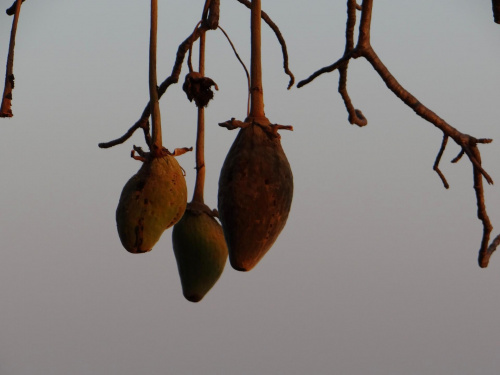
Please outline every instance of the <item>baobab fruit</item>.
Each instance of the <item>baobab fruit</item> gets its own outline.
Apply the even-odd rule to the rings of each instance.
[[[173,228],[172,236],[173,248],[177,263],[184,297],[191,302],[199,302],[219,279],[227,262],[228,252],[222,228],[208,207],[202,203],[192,202],[188,206],[181,220]]]
[[[150,251],[159,239],[164,231],[180,220],[185,210],[187,202],[187,189],[183,171],[173,155],[164,155],[159,157],[148,154],[140,170],[127,182],[122,191],[116,213],[116,220],[119,236],[122,244],[126,250],[132,253],[142,253]]]
[[[291,207],[293,192],[293,178],[291,168],[281,145],[279,135],[272,129],[272,125],[262,125],[254,122],[242,128],[239,132],[225,159],[220,175],[218,197],[218,210],[229,252],[229,257],[232,267],[241,271],[248,271],[255,266],[271,247],[284,227]]]

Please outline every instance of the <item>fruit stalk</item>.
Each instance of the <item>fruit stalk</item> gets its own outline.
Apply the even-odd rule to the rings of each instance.
[[[150,38],[149,61],[149,80],[150,102],[150,106],[152,126],[152,139],[151,152],[155,155],[159,156],[162,150],[161,118],[160,114],[157,81],[156,62],[157,40],[157,31],[158,9],[158,0],[151,0],[151,19]]]
[[[251,100],[250,117],[256,119],[261,118],[265,118],[262,79],[261,50],[261,0],[252,0],[251,17],[251,85],[250,90]]]
[[[204,107],[200,106],[198,109],[197,132],[196,147],[196,179],[193,197],[193,201],[201,203],[204,203],[204,193],[205,171],[204,148],[204,135],[205,131],[204,120]],[[202,31],[200,35],[199,58],[199,72],[203,77],[205,74],[205,40],[206,32]]]

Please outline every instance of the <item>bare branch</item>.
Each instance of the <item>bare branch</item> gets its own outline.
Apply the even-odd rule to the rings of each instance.
[[[14,75],[13,71],[14,55],[15,41],[18,23],[22,2],[21,0],[17,0],[7,11],[7,14],[12,14],[8,12],[11,12],[14,8],[14,17],[12,25],[9,45],[5,80],[4,89],[0,109],[0,117],[12,117],[13,115],[11,107],[12,107],[12,92],[14,88]]]
[[[301,81],[297,84],[297,87],[300,88],[311,82],[316,78],[321,75],[325,73],[329,73],[334,71],[340,68],[341,65],[347,62],[353,57],[353,53],[352,52],[347,55],[348,56],[345,55],[331,65],[320,69],[314,73],[309,77],[308,78]]]
[[[478,210],[478,217],[483,225],[483,234],[479,256],[479,263],[480,267],[486,267],[490,257],[500,243],[500,235],[488,246],[489,239],[493,227],[487,214],[484,196],[483,177],[489,184],[493,184],[493,180],[482,166],[480,152],[477,145],[491,143],[492,139],[482,138],[476,138],[457,130],[423,104],[401,85],[382,62],[373,49],[370,42],[370,30],[373,0],[363,0],[361,8],[361,16],[357,46],[352,48],[353,40],[353,22],[355,22],[355,9],[360,10],[355,0],[348,0],[348,17],[346,33],[346,47],[344,56],[331,65],[318,70],[308,78],[298,83],[299,88],[309,83],[321,74],[340,69],[339,92],[343,99],[349,114],[350,123],[356,123],[358,117],[365,119],[352,105],[346,87],[348,63],[351,58],[363,57],[369,62],[385,83],[389,89],[418,115],[435,126],[443,132],[443,141],[435,161],[433,168],[441,179],[445,188],[449,187],[445,177],[438,167],[449,138],[453,139],[455,143],[461,147],[460,153],[451,162],[457,163],[465,153],[473,165],[474,186]],[[500,0],[493,0],[494,10],[496,5],[500,5]]]
[[[434,164],[433,168],[442,180],[443,184],[446,189],[449,189],[449,185],[444,175],[439,168],[439,164],[447,144],[448,138],[449,137],[445,134],[444,133],[442,143]]]
[[[173,69],[171,75],[162,82],[158,88],[158,98],[160,98],[167,90],[170,85],[178,83],[180,74],[182,69],[182,65],[186,54],[192,46],[195,41],[200,37],[202,31],[206,30],[204,25],[202,25],[195,29],[192,34],[179,45]],[[150,104],[149,101],[144,109],[140,118],[129,130],[125,135],[113,141],[98,144],[99,148],[108,148],[125,142],[138,128],[145,128],[149,117],[151,113],[150,108]]]
[[[261,17],[268,25],[272,29],[276,36],[280,44],[282,49],[283,59],[283,67],[285,72],[290,78],[288,89],[289,89],[293,86],[295,79],[293,73],[289,70],[288,55],[286,43],[278,27],[267,14],[263,11],[261,11]],[[251,9],[251,2],[247,0],[236,0],[248,8]]]

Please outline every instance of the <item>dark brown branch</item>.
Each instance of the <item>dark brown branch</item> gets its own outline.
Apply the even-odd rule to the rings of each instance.
[[[486,267],[492,254],[500,243],[500,235],[488,246],[490,235],[493,227],[487,214],[484,196],[483,177],[489,184],[493,184],[493,180],[482,166],[480,152],[478,148],[478,144],[492,143],[491,139],[476,138],[457,130],[419,101],[398,82],[379,58],[373,49],[370,42],[370,30],[373,0],[363,0],[361,8],[361,16],[358,40],[356,47],[351,48],[351,31],[349,27],[355,19],[353,8],[358,8],[353,0],[348,0],[348,25],[346,33],[346,49],[343,57],[333,64],[317,71],[308,78],[300,82],[297,86],[301,87],[309,83],[320,75],[338,69],[341,74],[339,85],[339,91],[345,103],[350,116],[351,124],[353,108],[345,88],[346,82],[348,63],[351,58],[363,57],[369,62],[385,83],[389,89],[418,115],[435,126],[443,132],[443,141],[433,167],[441,179],[445,187],[448,188],[448,183],[438,167],[449,137],[453,139],[455,143],[461,147],[461,152],[452,162],[457,162],[466,153],[473,167],[474,182],[478,211],[478,217],[483,225],[483,233],[479,255],[479,263],[480,267]],[[499,4],[500,0],[494,0],[494,5]]]
[[[350,53],[346,55],[345,55],[331,65],[322,68],[315,72],[309,77],[299,82],[298,81],[297,87],[300,88],[310,83],[316,78],[325,73],[329,73],[334,71],[338,69],[345,63],[349,61],[353,56],[353,52]]]
[[[355,108],[352,103],[347,88],[347,80],[349,59],[340,65],[339,70],[339,82],[338,91],[342,98],[345,106],[348,112],[348,123],[357,125],[361,127],[367,125],[368,121],[361,111]],[[356,0],[349,0],[347,6],[346,38],[346,44],[344,54],[344,56],[347,56],[353,52],[354,46],[354,30],[356,23],[356,15],[357,5]]]
[[[160,98],[167,90],[170,85],[178,83],[180,74],[182,69],[182,65],[186,54],[192,46],[195,41],[200,37],[201,31],[205,30],[205,26],[202,25],[193,31],[194,32],[179,45],[173,69],[171,75],[161,83],[158,89],[158,98]],[[101,148],[109,148],[125,142],[137,129],[145,127],[151,113],[150,110],[150,103],[148,103],[144,109],[140,118],[127,132],[125,135],[111,142],[100,143],[98,146]]]
[[[283,59],[283,67],[285,72],[290,78],[289,84],[287,88],[289,89],[293,86],[295,79],[293,73],[289,70],[288,55],[286,43],[278,27],[267,14],[263,11],[261,11],[261,17],[268,25],[272,29],[276,36],[280,44],[282,49]],[[248,8],[251,9],[251,2],[247,0],[236,0]]]
[[[4,87],[0,109],[0,117],[12,117],[13,115],[11,107],[12,107],[12,92],[14,88],[14,75],[13,71],[14,55],[15,41],[22,0],[17,0],[9,9],[15,8],[14,13],[14,17],[12,25],[7,59],[6,70],[5,82]]]
[[[355,56],[354,43],[354,30],[356,22],[356,11],[359,7],[355,0],[349,0],[347,6],[346,40],[346,44],[343,57],[331,65],[317,71],[308,78],[299,82],[296,86],[299,88],[311,82],[316,78],[324,73],[331,72],[338,69],[339,71],[339,80],[338,91],[343,100],[348,113],[348,119],[349,123],[357,125],[361,127],[367,125],[368,121],[361,111],[353,106],[347,90],[347,83],[348,65],[351,58]]]
[[[6,10],[6,14],[10,16],[14,15],[16,12],[17,0],[15,0],[11,6]],[[23,3],[26,0],[22,0]]]
[[[444,175],[439,168],[439,164],[447,144],[448,139],[449,137],[445,134],[444,133],[442,143],[434,164],[433,168],[439,176],[441,179],[443,184],[446,189],[449,189],[449,185]]]
[[[476,194],[477,206],[478,210],[477,215],[483,226],[483,233],[480,250],[479,249],[478,263],[481,268],[486,268],[488,265],[490,257],[496,249],[500,242],[500,235],[498,235],[488,247],[489,240],[493,227],[487,213],[484,195],[484,190],[482,181],[483,177],[482,172],[475,167],[473,167],[474,185],[474,189]],[[476,147],[471,150],[476,160],[481,164],[481,156],[479,151]]]
[[[135,131],[141,128],[143,129],[147,145],[151,147],[151,141],[149,121],[142,123],[138,121],[122,136],[120,138],[107,142],[97,144],[101,148],[110,148],[123,143],[129,139],[133,135]]]
[[[493,10],[494,22],[500,24],[500,0],[492,0],[492,6]]]

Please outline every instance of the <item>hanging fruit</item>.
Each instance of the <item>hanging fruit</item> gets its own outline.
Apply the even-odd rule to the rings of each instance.
[[[181,220],[173,227],[172,240],[184,297],[191,302],[199,302],[219,279],[224,269],[228,255],[227,247],[221,225],[217,221],[213,212],[204,204],[197,202],[190,202]]]
[[[174,156],[166,154],[162,157],[151,156],[146,159],[138,172],[126,184],[123,189],[116,212],[117,227],[120,239],[125,249],[132,253],[142,253],[150,251],[164,231],[176,223],[182,216],[186,207],[187,197],[187,186],[181,168]]]
[[[293,193],[293,177],[291,169],[278,137],[263,125],[255,122],[241,129],[228,154],[223,165],[219,181],[218,206],[220,218],[228,246],[231,265],[238,270],[247,271],[253,268],[271,247],[284,227],[290,210]]]
[[[194,100],[198,108],[198,116],[196,150],[196,179],[192,202],[188,204],[187,208],[181,220],[173,227],[172,240],[184,297],[191,302],[198,302],[203,298],[219,279],[227,262],[228,252],[222,228],[216,219],[216,212],[212,211],[204,202],[205,163],[204,152],[204,134],[205,130],[204,117],[204,108],[213,97],[211,86],[218,87],[213,80],[204,76],[205,54],[205,32],[201,31],[200,39],[199,72],[191,72],[187,75],[183,88],[190,101]]]
[[[281,145],[278,129],[293,129],[289,126],[274,125],[265,117],[262,83],[260,29],[261,31],[261,0],[253,0],[251,11],[251,106],[249,115],[244,122],[232,120],[219,124],[230,129],[241,128],[225,159],[219,179],[218,210],[229,252],[229,256],[232,267],[241,271],[249,271],[257,264],[271,247],[284,227],[291,207],[293,192],[293,175],[288,161]]]
[[[162,146],[161,126],[156,71],[157,8],[157,0],[151,0],[151,20],[150,39],[149,72],[150,106],[152,122],[152,139],[149,153],[142,153],[141,157],[136,157],[144,163],[139,171],[126,184],[123,189],[116,212],[116,220],[119,237],[125,249],[132,253],[142,253],[150,251],[159,239],[164,231],[180,220],[185,210],[187,202],[187,188],[182,169],[174,157],[182,152],[172,154]]]

